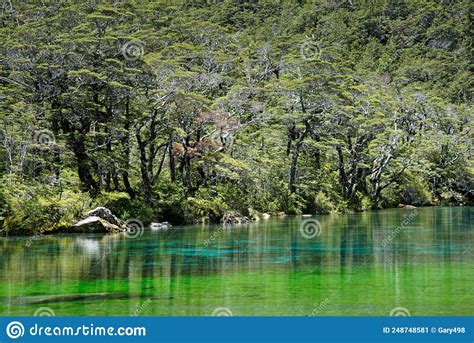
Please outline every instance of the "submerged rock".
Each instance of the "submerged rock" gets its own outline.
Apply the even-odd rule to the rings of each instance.
[[[16,297],[11,300],[11,303],[22,306],[27,305],[34,305],[49,304],[66,302],[85,301],[97,301],[115,299],[129,299],[141,297],[139,295],[135,295],[127,293],[104,293],[88,293],[66,294],[50,295],[28,296],[24,296]]]

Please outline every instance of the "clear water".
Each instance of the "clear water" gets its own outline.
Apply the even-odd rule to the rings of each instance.
[[[440,208],[394,209],[356,214],[278,218],[229,227],[213,226],[196,226],[178,227],[163,231],[145,231],[141,237],[129,238],[125,235],[65,235],[57,236],[0,238],[0,315],[148,315],[162,316],[228,314],[245,316],[254,315],[319,315],[358,315],[367,316],[395,314],[428,315],[474,315],[474,258],[472,252],[474,238],[473,207],[438,207]]]

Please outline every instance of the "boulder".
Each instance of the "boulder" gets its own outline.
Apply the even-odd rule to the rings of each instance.
[[[154,222],[150,224],[150,229],[153,230],[158,230],[167,229],[173,226],[171,224],[167,222],[157,223]]]
[[[223,216],[220,221],[223,224],[242,224],[249,223],[250,221],[250,219],[248,217],[239,215],[238,213],[237,215],[231,214],[227,214]]]
[[[97,216],[90,216],[80,221],[73,225],[73,231],[83,233],[112,233],[125,231],[127,227],[121,227],[117,225],[111,223]]]
[[[231,214],[227,214],[223,216],[220,221],[223,224],[234,224],[236,221],[235,216]]]
[[[94,209],[87,212],[86,215],[89,217],[93,217],[95,216],[101,218],[101,219],[106,221],[111,224],[118,226],[122,228],[126,228],[126,223],[112,214],[112,213],[108,208],[102,207],[98,207]]]
[[[272,216],[268,213],[263,213],[262,216],[263,219],[268,219]]]
[[[127,224],[122,220],[113,215],[111,211],[104,207],[98,207],[92,210],[91,210],[86,213],[86,218],[80,221],[73,225],[72,231],[76,232],[85,233],[109,233],[122,232],[127,230]]]
[[[250,208],[248,209],[249,217],[250,217],[252,221],[258,221],[260,219],[260,215],[259,212],[252,208]]]
[[[239,223],[249,223],[250,221],[250,219],[249,218],[245,216],[240,216],[242,217],[238,217]]]
[[[412,209],[416,209],[417,207],[412,205],[404,204],[399,204],[398,206],[399,208]]]

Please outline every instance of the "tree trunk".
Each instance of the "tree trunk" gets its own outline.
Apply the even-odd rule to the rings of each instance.
[[[124,170],[126,171],[122,171],[122,178],[125,188],[126,191],[129,195],[131,199],[134,199],[136,197],[136,193],[135,192],[131,186],[129,179],[128,171]]]
[[[296,192],[296,183],[297,165],[300,149],[302,145],[303,139],[299,139],[297,143],[295,145],[293,149],[292,157],[291,161],[289,179],[289,190],[292,194]]]
[[[124,148],[126,163],[125,167],[121,167],[123,168],[120,173],[121,174],[123,183],[126,191],[129,195],[132,200],[136,197],[136,193],[133,189],[130,183],[128,170],[130,154],[130,114],[129,97],[127,97],[125,108],[125,121],[124,128],[126,132],[126,136],[122,141],[123,148]]]
[[[185,196],[191,195],[191,157],[188,152],[189,143],[189,139],[188,138],[184,138],[183,140],[184,152],[182,164],[181,168],[182,180],[185,191]]]
[[[90,159],[86,152],[86,149],[84,143],[85,139],[84,135],[79,135],[77,136],[71,133],[68,139],[68,143],[70,147],[74,154],[77,164],[79,178],[81,182],[81,187],[83,192],[89,192],[94,198],[99,192],[98,183],[94,179],[90,170]]]
[[[348,194],[347,193],[348,185],[347,176],[345,171],[344,160],[342,149],[340,146],[337,146],[336,149],[338,156],[338,161],[339,179],[340,187],[341,187],[344,198],[347,198]]]
[[[137,131],[136,136],[139,150],[140,154],[140,169],[142,178],[144,197],[146,205],[151,206],[153,205],[152,196],[152,188],[150,176],[148,172],[148,163],[146,155],[146,147],[144,143],[141,138],[141,134]]]

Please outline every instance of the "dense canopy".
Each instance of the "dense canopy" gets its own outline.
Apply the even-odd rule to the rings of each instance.
[[[0,13],[0,225],[6,231],[44,230],[66,225],[92,206],[105,205],[124,218],[138,218],[145,222],[162,219],[174,222],[217,220],[226,213],[285,212],[290,214],[375,209],[403,204],[422,205],[447,203],[459,205],[473,203],[472,127],[473,54],[472,1],[464,0],[356,1],[273,1],[94,1],[72,2],[44,1],[38,4],[1,0]]]

